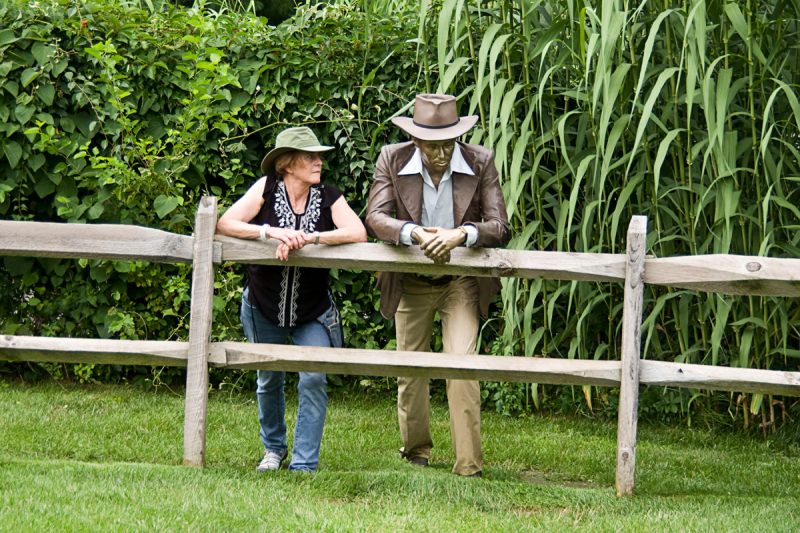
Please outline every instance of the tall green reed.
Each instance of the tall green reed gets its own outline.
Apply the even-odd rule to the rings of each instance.
[[[428,87],[458,95],[467,111],[480,113],[481,121],[468,140],[494,148],[514,235],[512,248],[590,252],[624,252],[624,233],[631,215],[649,216],[648,250],[658,256],[697,254],[734,254],[800,257],[800,212],[798,205],[800,114],[797,46],[800,6],[797,2],[687,0],[677,2],[511,0],[495,1],[443,0],[420,11],[419,45],[431,62]],[[796,368],[800,341],[798,302],[776,298],[727,296],[649,287],[643,331],[644,358],[759,368]],[[508,279],[502,289],[503,320],[497,352],[577,358],[618,358],[622,290],[616,285]],[[730,404],[770,424],[768,404],[759,395],[729,397]],[[534,386],[525,391],[535,403],[543,389]],[[584,388],[584,397],[591,403],[593,390]]]

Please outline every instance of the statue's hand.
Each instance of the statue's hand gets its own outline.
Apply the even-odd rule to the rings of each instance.
[[[465,243],[467,235],[466,230],[460,227],[451,229],[439,228],[422,228],[427,231],[431,229],[435,230],[430,238],[419,245],[427,257],[431,258],[436,263],[448,263],[450,260],[450,253],[452,249]]]
[[[415,242],[424,248],[425,245],[433,239],[438,231],[438,228],[434,227],[426,227],[418,226],[412,231],[411,236],[414,242]]]

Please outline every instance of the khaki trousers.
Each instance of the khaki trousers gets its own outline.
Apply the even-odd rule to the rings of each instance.
[[[434,318],[437,310],[442,320],[444,352],[456,354],[475,354],[479,321],[477,282],[474,277],[459,277],[444,285],[437,286],[421,281],[408,274],[404,278],[404,291],[395,316],[398,350],[411,351],[430,351]],[[446,385],[450,417],[450,425],[453,448],[456,459],[453,472],[460,475],[470,475],[483,469],[483,461],[480,438],[480,387],[477,381],[447,380]],[[403,446],[401,453],[406,457],[420,456],[430,459],[433,445],[429,427],[429,379],[400,377],[398,381],[398,417]]]

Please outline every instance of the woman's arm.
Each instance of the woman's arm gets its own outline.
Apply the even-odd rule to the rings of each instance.
[[[223,235],[240,238],[249,239],[258,239],[260,229],[259,225],[249,223],[259,212],[263,204],[263,194],[266,178],[262,177],[238,200],[220,217],[216,227],[216,232]]]
[[[359,242],[365,242],[367,239],[366,229],[358,216],[347,203],[344,196],[340,196],[331,207],[331,213],[336,229],[329,231],[319,232],[319,242],[322,244],[332,245]],[[304,234],[306,240],[305,244],[310,244],[316,241],[316,233]]]
[[[263,194],[266,178],[262,177],[220,217],[216,229],[217,233],[228,236],[247,239],[256,239],[260,237],[261,226],[249,222],[256,216],[263,206]],[[305,244],[303,231],[273,227],[265,229],[265,237],[278,239],[282,244],[276,251],[276,257],[283,260],[287,259],[288,250],[300,248]]]

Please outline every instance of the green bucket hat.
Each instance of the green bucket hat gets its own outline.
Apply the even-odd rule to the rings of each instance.
[[[326,152],[334,149],[334,147],[321,145],[315,134],[307,127],[291,127],[280,132],[277,136],[275,142],[275,147],[269,151],[262,161],[260,168],[262,173],[265,174],[274,170],[274,162],[275,158],[282,154],[295,150],[307,152]]]

